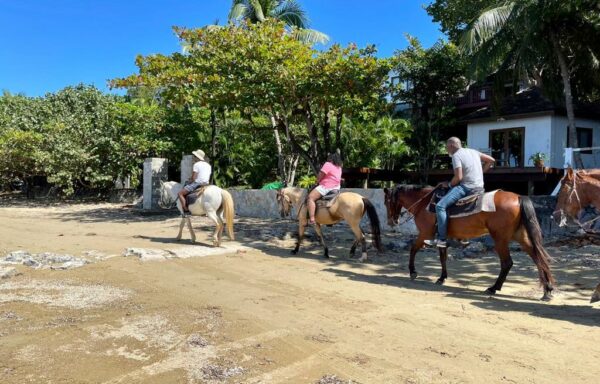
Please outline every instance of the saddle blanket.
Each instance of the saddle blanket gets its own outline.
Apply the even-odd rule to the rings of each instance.
[[[496,212],[494,197],[498,190],[489,192],[474,194],[465,197],[459,200],[455,205],[451,206],[447,209],[448,217],[453,218],[463,217],[476,214],[482,212]],[[435,207],[438,201],[449,191],[445,189],[441,190],[435,191],[428,206],[428,210],[433,213],[435,213]]]
[[[194,204],[197,200],[204,192],[208,185],[203,185],[187,195],[186,194],[186,199],[187,205],[188,207]]]

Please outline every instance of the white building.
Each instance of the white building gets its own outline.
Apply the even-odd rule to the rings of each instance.
[[[496,111],[489,105],[465,116],[462,120],[467,123],[467,143],[468,147],[487,152],[497,159],[497,167],[533,167],[533,162],[529,160],[533,154],[542,152],[546,156],[545,167],[564,168],[564,149],[567,145],[568,136],[567,131],[568,123],[565,110],[543,97],[538,88],[523,91],[510,99],[506,99]],[[575,113],[579,148],[600,146],[600,109],[596,107],[576,107]],[[600,151],[582,152],[582,158],[585,168],[600,168]]]

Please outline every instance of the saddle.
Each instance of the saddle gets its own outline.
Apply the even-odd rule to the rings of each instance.
[[[209,185],[202,185],[193,191],[193,192],[186,195],[186,199],[187,205],[188,207],[195,203],[199,197],[203,194],[205,190]]]
[[[333,190],[327,194],[323,196],[318,200],[316,202],[317,209],[322,208],[330,208],[335,202],[339,196],[340,192],[340,190]]]
[[[475,214],[483,211],[487,211],[483,206],[484,197],[485,191],[482,189],[474,189],[472,194],[465,197],[459,200],[452,206],[448,207],[447,212],[449,218],[463,217]],[[435,213],[436,204],[449,192],[449,188],[440,188],[434,192],[427,209],[431,212]]]

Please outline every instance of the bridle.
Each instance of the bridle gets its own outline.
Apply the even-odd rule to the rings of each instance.
[[[286,217],[290,215],[292,204],[290,199],[282,190],[278,190],[276,199],[281,208],[279,213],[283,213],[283,216]]]
[[[573,196],[575,196],[579,208],[578,212],[583,211],[583,206],[581,200],[577,191],[576,185],[578,181],[577,178],[578,177],[577,172],[573,172],[573,179],[572,183],[566,181],[566,179],[562,181],[564,186],[571,188],[569,194],[567,198],[567,204],[570,204],[573,200]],[[583,223],[581,223],[577,217],[572,217],[573,221],[583,229],[586,233],[590,233],[597,234],[597,232],[585,228],[585,226],[594,222],[600,219],[600,215],[596,217]],[[557,211],[561,213],[561,225],[565,217],[564,211],[562,208]]]
[[[398,215],[401,219],[407,212],[410,213],[410,216],[403,220],[398,222],[397,226],[400,226],[409,222],[415,218],[415,216],[425,207],[421,207],[421,208],[415,212],[411,212],[411,210],[425,199],[435,192],[439,188],[436,187],[419,199],[409,207],[405,208],[405,212],[402,212],[402,209],[400,209],[400,213]],[[396,191],[392,191],[390,195],[390,206],[394,206],[392,201],[395,194],[396,196]]]

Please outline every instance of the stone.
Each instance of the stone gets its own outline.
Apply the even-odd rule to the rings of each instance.
[[[0,267],[0,279],[7,279],[15,276],[20,275],[16,268],[12,267]]]
[[[50,267],[53,270],[64,270],[76,268],[81,267],[89,263],[87,260],[81,259],[75,259],[77,260],[73,260],[65,262],[59,265],[54,265]]]
[[[124,254],[125,257],[132,256],[138,257],[142,261],[150,261],[165,260],[167,253],[161,250],[152,249],[136,248],[127,248]]]
[[[31,257],[31,254],[27,251],[19,250],[17,251],[13,251],[8,253],[4,259],[3,261],[7,263],[20,264],[24,261],[23,260],[27,259]]]

